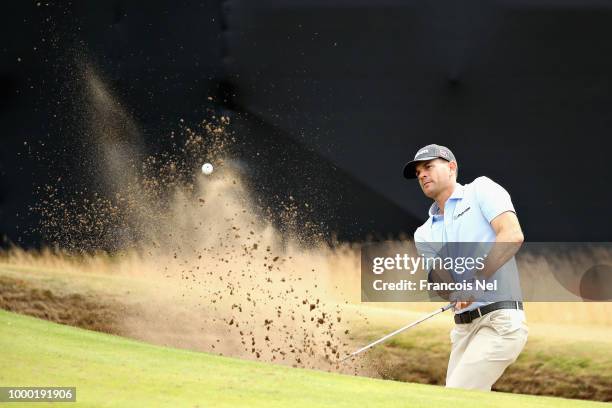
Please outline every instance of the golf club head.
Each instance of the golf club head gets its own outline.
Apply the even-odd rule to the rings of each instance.
[[[352,354],[348,354],[350,355],[347,355],[338,361],[341,363],[349,359],[355,355]]]

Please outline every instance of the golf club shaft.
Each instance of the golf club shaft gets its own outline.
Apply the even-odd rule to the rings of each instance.
[[[412,327],[413,327],[426,320],[453,307],[454,303],[450,303],[445,306],[440,308],[416,321],[400,328],[375,341],[344,357],[341,361],[343,361],[360,353],[367,350],[372,347]]]

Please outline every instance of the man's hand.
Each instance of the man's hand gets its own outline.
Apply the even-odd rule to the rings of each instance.
[[[470,300],[468,301],[457,301],[454,306],[455,311],[456,310],[459,310],[464,308],[470,305],[473,302]]]

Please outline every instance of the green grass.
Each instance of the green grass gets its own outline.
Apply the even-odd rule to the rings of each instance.
[[[509,367],[494,388],[498,390],[529,394],[562,396],[568,398],[593,399],[610,402],[612,386],[612,327],[605,325],[585,324],[581,320],[581,324],[529,323],[530,332],[528,344],[517,361]],[[376,372],[383,378],[429,384],[443,384],[450,350],[449,331],[452,325],[450,314],[437,317],[397,337],[367,353]],[[50,289],[56,294],[88,294],[97,298],[113,300],[126,304],[157,299],[165,293],[157,290],[166,281],[104,272],[73,272],[65,270],[7,265],[0,263],[0,276],[16,280],[23,280],[33,287]],[[421,316],[435,305],[424,305],[422,310],[410,310],[384,307],[374,304],[343,305],[343,321],[351,321],[351,333],[346,340],[352,343],[355,349]],[[563,305],[559,313],[573,312],[571,305]],[[359,316],[368,316],[369,324],[365,324]],[[201,401],[193,404],[202,406]],[[325,405],[324,401],[315,405]]]
[[[60,325],[0,310],[0,386],[77,386],[77,406],[114,407],[134,406],[229,407],[243,406],[256,407],[371,407],[473,407],[475,403],[484,407],[588,407],[605,406],[599,403],[543,397],[446,389],[441,387],[371,379],[241,360],[151,345],[115,336]],[[32,406],[40,407],[51,404],[37,403]]]

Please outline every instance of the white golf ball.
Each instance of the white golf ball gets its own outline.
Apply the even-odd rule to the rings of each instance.
[[[213,171],[214,170],[213,165],[209,163],[204,163],[206,164],[203,164],[201,169],[202,173],[206,175],[210,175]]]

